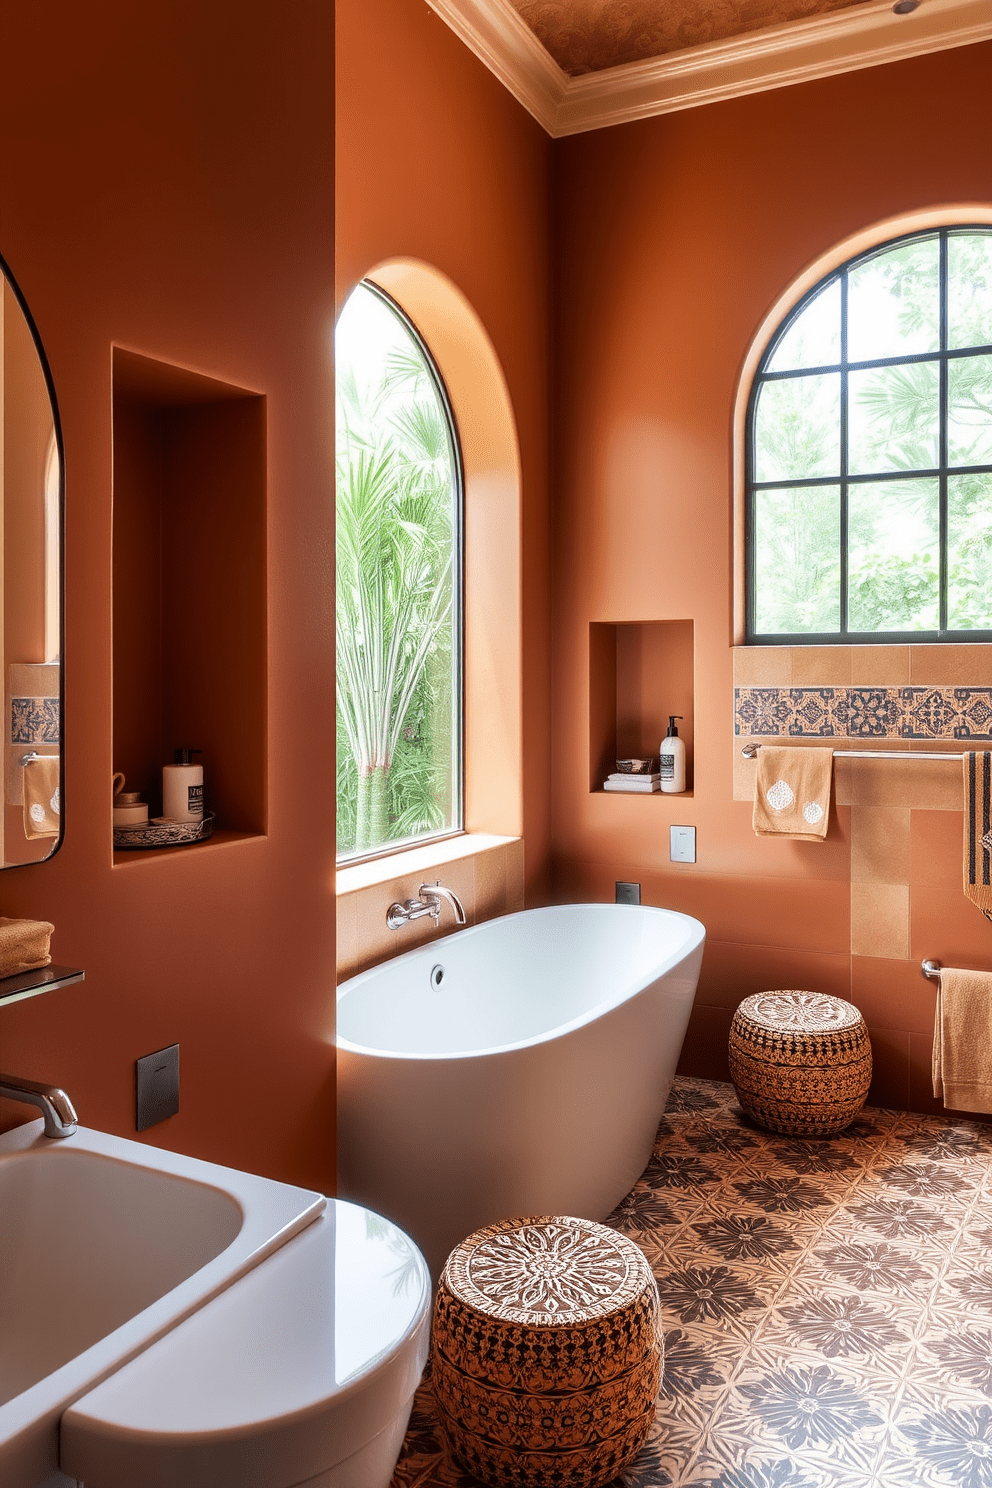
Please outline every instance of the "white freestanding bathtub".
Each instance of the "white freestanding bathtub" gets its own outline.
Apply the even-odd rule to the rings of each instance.
[[[452,1246],[480,1226],[521,1214],[557,1213],[602,1220],[635,1183],[647,1163],[677,1064],[693,1000],[703,951],[705,927],[688,916],[658,908],[592,904],[541,908],[486,922],[405,954],[345,982],[338,990],[338,1194],[386,1215],[413,1236],[436,1276]]]

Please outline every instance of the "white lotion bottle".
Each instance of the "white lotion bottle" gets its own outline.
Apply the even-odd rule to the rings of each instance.
[[[683,715],[670,715],[667,735],[660,743],[660,790],[665,793],[682,793],[686,787],[686,766],[684,741],[679,737],[676,725],[676,719],[681,720]]]
[[[192,756],[201,750],[184,748],[174,750],[174,764],[163,767],[163,817],[176,821],[200,821],[203,817],[203,767],[191,762]]]

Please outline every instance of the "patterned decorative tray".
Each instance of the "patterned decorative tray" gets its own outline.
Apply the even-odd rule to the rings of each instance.
[[[207,840],[212,834],[214,822],[214,813],[205,813],[201,821],[138,824],[129,826],[114,826],[113,831],[113,846],[118,849],[142,850],[190,844]]]

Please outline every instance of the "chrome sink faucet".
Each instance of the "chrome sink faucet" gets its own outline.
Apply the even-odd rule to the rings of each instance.
[[[0,1097],[36,1106],[44,1115],[46,1138],[68,1138],[76,1131],[77,1114],[68,1095],[60,1088],[6,1074],[0,1073]]]
[[[418,898],[392,903],[386,913],[387,926],[391,929],[397,929],[404,924],[430,915],[436,928],[439,922],[443,901],[447,902],[453,910],[457,924],[464,925],[467,919],[464,909],[457,895],[452,891],[441,886],[439,882],[434,885],[421,885]]]

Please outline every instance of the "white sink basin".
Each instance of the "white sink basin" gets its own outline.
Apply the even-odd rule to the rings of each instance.
[[[57,1423],[67,1405],[248,1271],[317,1217],[326,1204],[322,1195],[79,1127],[73,1136],[60,1142],[44,1138],[41,1120],[0,1135],[0,1481],[4,1488],[34,1488],[57,1469]]]

